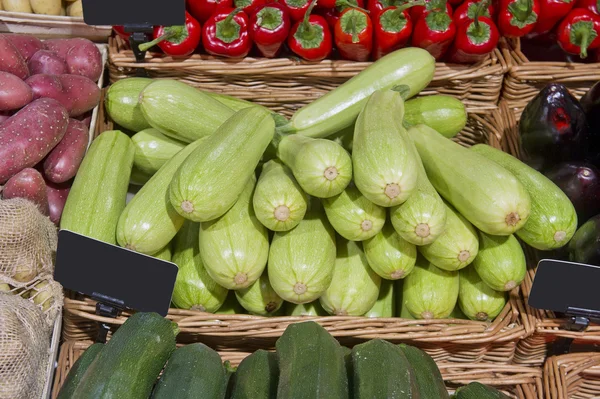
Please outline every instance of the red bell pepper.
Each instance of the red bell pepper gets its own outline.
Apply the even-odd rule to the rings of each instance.
[[[586,58],[588,49],[595,49],[600,47],[600,17],[587,9],[573,9],[561,22],[557,29],[558,43],[565,52],[572,54],[579,54],[581,58]]]
[[[153,40],[139,45],[140,51],[146,51],[157,44],[166,55],[173,56],[186,56],[192,54],[199,45],[201,36],[201,24],[186,11],[185,16],[185,25],[181,26],[172,26],[168,27],[162,26],[155,26],[153,32]]]
[[[481,60],[496,48],[500,37],[498,29],[491,18],[483,16],[485,10],[486,4],[490,0],[487,0],[478,4],[473,21],[464,22],[458,26],[457,31],[456,38],[449,53],[449,61],[455,63],[475,63]]]
[[[371,19],[366,11],[356,8],[348,8],[342,12],[334,30],[334,38],[336,46],[341,56],[346,59],[356,61],[367,61],[371,53],[373,45],[373,27]]]
[[[322,16],[316,15],[311,15],[312,10],[316,4],[316,0],[312,1],[302,21],[296,22],[292,28],[288,37],[288,46],[295,54],[308,61],[320,61],[327,57],[332,51],[332,36],[326,21]]]
[[[533,30],[537,21],[540,10],[540,4],[539,0],[502,0],[497,21],[498,26],[501,36],[515,38],[525,36]]]
[[[422,0],[395,7],[389,7],[385,9],[377,16],[373,19],[374,31],[374,48],[373,56],[376,61],[385,55],[403,47],[408,43],[413,29],[413,23],[408,10],[412,6],[423,4]]]
[[[277,1],[275,0],[234,0],[234,8],[240,8],[249,16],[259,7],[265,4]]]
[[[459,6],[454,12],[453,17],[454,21],[457,26],[461,25],[462,23],[474,20],[475,13],[477,8],[480,3],[487,0],[467,0]],[[482,15],[493,19],[495,15],[495,11],[494,5],[490,4],[484,11],[484,15]]]
[[[319,8],[324,9],[328,9],[335,8],[336,6],[336,0],[318,0],[317,3],[316,8],[319,9]]]
[[[306,13],[311,3],[311,0],[282,0],[282,4],[287,8],[292,21],[299,21],[303,20]]]
[[[456,26],[450,15],[443,11],[434,11],[416,21],[414,27],[412,39],[412,46],[419,47],[425,49],[437,60],[441,59],[449,49],[456,34]]]
[[[119,36],[123,39],[127,41],[128,41],[130,36],[131,36],[131,33],[127,32],[125,32],[124,27],[125,26],[114,26],[112,27],[115,32]]]
[[[245,57],[250,51],[252,44],[249,35],[249,23],[248,16],[239,8],[235,9],[229,8],[219,10],[211,16],[204,26],[202,33],[202,41],[205,49],[209,54],[233,58],[238,58]]]
[[[201,23],[205,23],[218,9],[225,8],[231,8],[233,4],[232,0],[186,0],[186,8],[189,13]]]
[[[258,7],[250,18],[250,37],[255,44],[258,50],[264,57],[271,58],[275,57],[280,50],[288,35],[291,27],[291,23],[287,9],[281,3],[269,3]]]
[[[374,20],[383,10],[392,6],[396,6],[399,1],[395,0],[367,0],[367,9],[371,18]]]
[[[576,0],[575,6],[573,7],[578,8],[584,8],[589,10],[598,15],[600,15],[600,0]]]
[[[327,21],[328,25],[333,32],[336,24],[339,19],[340,13],[347,8],[352,7],[364,9],[364,0],[338,0],[336,7],[327,9],[322,8],[320,9],[316,9],[316,13],[324,17]],[[372,14],[369,14],[372,20]]]
[[[464,0],[448,0],[448,3],[455,8],[457,6],[458,6],[463,3]]]
[[[534,33],[544,33],[548,32],[563,18],[568,14],[573,7],[575,2],[574,0],[540,0],[540,10],[537,22],[533,30]]]
[[[425,0],[425,5],[412,7],[410,11],[410,15],[413,21],[415,22],[423,16],[425,16],[431,12],[436,11],[445,11],[448,15],[452,16],[453,12],[451,7],[447,0]]]

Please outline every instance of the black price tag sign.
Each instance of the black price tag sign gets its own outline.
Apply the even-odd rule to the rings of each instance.
[[[143,25],[147,26],[160,25],[168,26],[185,24],[185,0],[82,0],[85,23],[89,25]]]
[[[130,309],[146,312],[155,312],[166,317],[170,304],[178,269],[175,264],[90,238],[65,230],[60,230],[54,278],[66,288],[91,297],[96,300],[121,309]]]
[[[564,313],[570,316],[578,316],[588,318],[596,322],[600,321],[600,296],[598,292],[600,281],[600,266],[589,265],[557,260],[541,260],[538,265],[529,299],[529,305],[535,308],[549,310]]]

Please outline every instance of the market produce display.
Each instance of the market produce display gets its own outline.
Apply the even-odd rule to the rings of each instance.
[[[238,399],[318,397],[335,398],[408,398],[412,397],[444,399],[450,397],[439,369],[431,357],[417,348],[403,344],[397,345],[381,340],[373,340],[357,345],[352,349],[341,346],[323,327],[313,321],[289,325],[277,341],[275,352],[258,350],[243,360],[236,369],[222,362],[218,353],[200,342],[175,348],[176,325],[154,313],[137,313],[126,321],[106,344],[94,344],[87,349],[73,366],[57,397],[61,399],[95,399],[124,394],[130,399],[161,398],[234,398]],[[457,389],[453,397],[459,399],[505,399],[506,395],[492,387],[475,382]]]
[[[21,13],[32,13],[39,14],[60,16],[83,17],[83,9],[81,0],[0,0],[0,11],[4,10],[5,11]]]
[[[56,39],[41,41],[32,36],[3,33],[0,37],[0,111],[2,118],[0,125],[0,185],[3,185],[2,198],[6,199],[18,197],[28,199],[35,203],[43,214],[50,216],[52,221],[58,224],[68,191],[87,150],[89,139],[89,116],[100,100],[100,90],[97,83],[103,69],[101,55],[96,45],[85,39]]]

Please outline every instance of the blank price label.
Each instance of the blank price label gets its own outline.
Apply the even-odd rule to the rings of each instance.
[[[163,25],[167,26],[178,25],[184,25],[185,21],[185,0],[82,0],[83,8],[84,20],[87,25]]]

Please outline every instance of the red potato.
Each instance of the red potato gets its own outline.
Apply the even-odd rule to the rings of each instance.
[[[73,119],[69,119],[68,128],[63,138],[60,142],[50,153],[45,159],[43,164],[45,177],[53,183],[62,183],[69,180],[75,176],[86,152],[89,139],[89,133],[88,129],[83,122]]]
[[[62,75],[56,76],[43,74],[34,75],[27,79],[26,83],[32,88],[34,99],[45,98],[51,98],[60,102],[69,111],[69,116],[74,117],[81,115],[97,106],[100,100],[100,90],[96,84],[86,77],[75,75]]]
[[[0,111],[0,125],[5,121],[9,119],[13,114],[11,112],[7,111]]]
[[[48,216],[49,214],[49,209],[46,185],[42,175],[36,169],[30,168],[25,168],[7,181],[3,188],[2,195],[4,199],[19,198],[27,199],[36,204],[41,213]]]
[[[32,167],[42,160],[62,139],[67,129],[68,123],[68,112],[58,101],[48,98],[44,98],[33,101],[0,125],[0,184],[4,184],[8,179],[25,168]]]
[[[25,60],[17,49],[8,39],[5,35],[0,35],[0,71],[8,72],[24,80],[29,76],[29,71]]]
[[[76,119],[80,120],[81,121],[89,128],[91,127],[91,123],[93,112],[94,111],[89,111],[84,114],[77,117]]]
[[[33,100],[33,91],[25,82],[18,77],[10,73],[6,72],[0,71],[0,111],[9,111],[21,108],[29,103]]]
[[[59,57],[63,58],[66,62],[68,69],[68,73],[87,77],[95,82],[99,79],[103,69],[101,53],[95,44],[87,39],[79,38],[74,38],[70,39],[51,39],[44,42],[47,49],[57,53]]]
[[[59,225],[63,210],[69,193],[71,188],[72,183],[71,181],[64,183],[60,184],[56,184],[48,181],[46,181],[46,187],[49,209],[49,213],[50,219],[54,224]]]
[[[28,62],[28,67],[31,75],[43,74],[56,75],[67,74],[68,70],[66,62],[55,53],[48,50],[38,50],[31,58]]]
[[[25,61],[29,61],[32,56],[38,51],[45,48],[43,42],[34,36],[22,34],[5,34],[5,36],[21,54]]]

